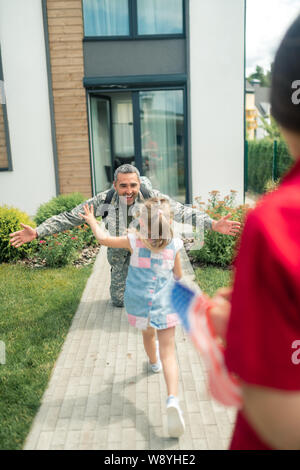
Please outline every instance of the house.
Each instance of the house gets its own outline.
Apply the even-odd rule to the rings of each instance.
[[[259,80],[252,80],[250,84],[246,79],[246,87],[245,91],[246,95],[246,119],[247,137],[249,140],[258,139],[262,139],[268,135],[267,131],[263,128],[265,122],[270,125],[271,124],[270,117],[271,113],[270,94],[270,87],[261,87]]]
[[[270,93],[271,89],[268,87],[255,86],[255,105],[257,109],[258,113],[257,120],[257,126],[258,124],[256,135],[256,139],[262,139],[268,135],[267,131],[263,128],[264,120],[267,124],[271,125],[271,117],[270,119],[271,114]]]
[[[245,15],[245,2],[241,0],[65,0],[0,0],[0,16],[1,80],[4,85],[5,101],[2,105],[1,138],[5,145],[1,143],[0,174],[0,203],[15,206],[33,215],[39,205],[57,194],[78,191],[89,197],[111,186],[114,170],[120,163],[133,162],[143,174],[151,178],[154,187],[184,203],[192,203],[195,196],[207,199],[209,191],[217,189],[226,194],[232,189],[238,191],[239,201],[243,200]]]
[[[253,86],[246,79],[245,95],[246,103],[245,107],[246,115],[246,129],[247,133],[246,137],[248,140],[252,140],[256,138],[257,126],[258,126],[257,122],[258,112],[255,102],[255,90]]]

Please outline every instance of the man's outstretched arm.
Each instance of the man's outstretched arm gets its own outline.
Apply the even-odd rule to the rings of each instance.
[[[45,221],[36,228],[33,228],[27,225],[21,224],[24,230],[17,231],[11,234],[10,234],[12,246],[18,248],[24,244],[29,242],[37,238],[41,238],[56,233],[71,229],[77,226],[82,225],[83,221],[79,214],[84,214],[84,205],[86,204],[90,205],[93,204],[96,216],[101,215],[101,209],[105,201],[107,191],[105,191],[77,206],[69,212],[66,212],[53,216]]]
[[[209,217],[205,212],[201,212],[189,206],[186,206],[166,196],[165,197],[169,199],[172,211],[174,215],[174,220],[177,222],[186,224],[191,225],[195,227],[200,231],[205,230],[212,230],[222,234],[228,235],[235,236],[240,232],[241,224],[236,221],[229,220],[232,214],[230,213],[218,220],[215,220]],[[157,191],[155,191],[161,195],[159,196],[164,196]]]

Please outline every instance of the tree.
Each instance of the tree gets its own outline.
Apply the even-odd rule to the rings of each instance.
[[[258,65],[256,67],[256,72],[253,73],[246,79],[250,82],[255,79],[260,81],[260,86],[263,87],[270,87],[271,85],[271,79],[273,63],[271,66],[271,70],[265,73],[263,67],[262,67]]]
[[[283,137],[277,123],[271,115],[270,118],[270,124],[265,117],[260,116],[261,123],[263,124],[258,127],[264,129],[267,133],[267,138],[271,140],[276,140],[283,139]]]

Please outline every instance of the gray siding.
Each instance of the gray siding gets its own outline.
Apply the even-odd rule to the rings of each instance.
[[[93,77],[145,75],[182,74],[187,73],[186,58],[186,43],[185,39],[172,39],[154,40],[146,39],[148,40],[98,41],[88,41],[83,44],[84,50],[85,77]]]

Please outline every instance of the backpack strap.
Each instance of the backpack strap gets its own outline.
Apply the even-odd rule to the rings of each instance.
[[[115,189],[113,188],[107,192],[106,197],[104,202],[104,206],[105,208],[110,204],[115,193]],[[108,213],[108,212],[106,209],[102,215],[102,219],[105,219],[107,217]]]
[[[104,203],[104,207],[106,207],[110,204],[115,193],[115,189],[113,188],[107,192],[106,197]],[[141,183],[141,185],[140,190],[144,198],[145,199],[149,199],[151,196],[151,194],[149,190],[145,184],[143,183]],[[107,217],[108,213],[108,212],[106,209],[102,215],[102,219],[104,219]]]

